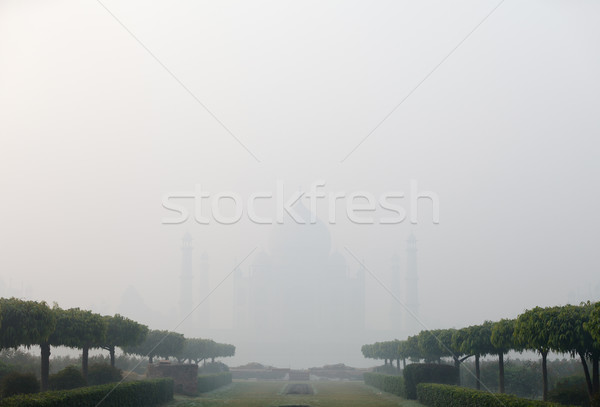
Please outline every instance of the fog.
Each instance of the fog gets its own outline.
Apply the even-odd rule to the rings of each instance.
[[[373,365],[360,354],[360,344],[405,337],[426,328],[460,327],[517,315],[528,308],[600,299],[599,211],[600,57],[599,3],[588,1],[475,2],[129,2],[19,1],[0,1],[0,295],[56,302],[63,308],[80,307],[104,314],[121,313],[149,326],[234,344],[238,348],[230,366],[253,361],[296,369],[341,362],[355,366]],[[416,253],[408,250],[411,235],[416,238]],[[419,281],[410,280],[412,266]]]

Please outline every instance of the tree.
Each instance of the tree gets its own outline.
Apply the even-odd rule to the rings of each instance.
[[[466,329],[466,334],[461,345],[461,350],[466,354],[470,354],[475,356],[476,382],[476,387],[478,390],[481,388],[480,357],[483,356],[494,353],[494,349],[490,341],[491,337],[492,321],[486,321],[481,325],[477,325],[471,326]]]
[[[111,367],[115,367],[115,347],[134,346],[141,344],[148,334],[148,327],[118,314],[111,316],[106,316],[104,317],[107,327],[105,343],[101,347],[101,348],[109,351]]]
[[[467,341],[471,332],[470,328],[465,327],[454,331],[452,334],[451,340],[452,348],[457,356],[454,360],[454,364],[456,369],[458,370],[457,375],[457,382],[460,386],[460,364],[470,357],[474,355],[470,350],[467,345]],[[476,370],[478,370],[479,357],[476,357]],[[475,383],[479,383],[478,379]]]
[[[435,362],[439,363],[442,357],[451,356],[449,349],[446,348],[439,338],[442,330],[423,330],[417,336],[418,340],[418,344],[421,354],[426,361]]]
[[[363,344],[361,348],[361,352],[365,358],[370,359],[375,359],[374,350],[374,348],[372,344]]]
[[[408,351],[409,351],[407,341],[405,340],[401,340],[403,341],[397,341],[397,346],[398,364],[400,359],[402,360],[403,370],[406,366],[406,360],[409,356]]]
[[[461,347],[462,343],[461,337],[456,329],[443,329],[438,334],[438,338],[440,342],[442,347],[447,350],[447,355],[452,357],[457,374],[457,385],[460,385],[460,364],[473,355],[465,355]]]
[[[600,301],[590,305],[590,313],[589,320],[586,322],[585,327],[596,342],[600,343]]]
[[[382,356],[387,360],[389,360],[391,365],[393,366],[393,361],[396,360],[396,368],[398,372],[400,370],[399,363],[400,357],[398,344],[399,342],[396,338],[395,340],[382,342],[379,343],[379,350]]]
[[[196,365],[197,364],[209,357],[209,351],[215,342],[209,339],[195,338],[185,338],[185,342],[181,354],[177,356],[179,360],[183,361],[188,360],[191,364],[192,360]]]
[[[515,349],[514,334],[514,330],[515,320],[509,319],[503,319],[493,324],[491,334],[491,343],[498,355],[499,367],[499,392],[504,394],[505,390],[504,359],[504,354]]]
[[[574,357],[578,356],[582,364],[589,394],[590,400],[593,400],[600,390],[599,366],[600,354],[600,344],[594,339],[589,330],[589,322],[593,311],[593,307],[591,303],[585,303],[578,306],[569,305],[555,308],[553,317],[550,322],[552,331],[549,340],[549,344],[552,350],[561,353],[567,353]],[[590,373],[587,361],[592,363],[592,376]]]
[[[181,354],[184,344],[184,336],[181,334],[164,330],[150,330],[144,340],[144,341],[137,345],[129,346],[124,346],[123,349],[126,353],[135,354],[149,358],[149,363],[153,363],[153,359],[157,356],[165,358],[174,357]]]
[[[47,342],[49,337],[55,329],[56,323],[56,318],[53,312],[45,302],[25,301],[14,298],[8,299],[0,298],[0,311],[2,323],[0,330],[0,348],[16,348],[20,346],[24,346],[29,347],[33,345],[41,345]],[[43,390],[46,390],[48,383],[49,355],[45,362],[42,357],[41,369],[42,379],[41,385]]]
[[[215,358],[222,357],[231,357],[235,355],[235,346],[233,345],[213,342],[209,348],[209,356],[214,364]]]
[[[107,326],[102,316],[87,310],[82,310],[78,308],[74,308],[63,310],[56,306],[52,309],[56,316],[57,320],[56,328],[46,343],[42,345],[42,358],[45,359],[50,356],[50,345],[55,346],[64,346],[82,349],[82,375],[87,380],[89,349],[94,348],[100,348],[105,342]]]
[[[419,362],[423,357],[419,346],[419,342],[418,335],[414,335],[407,338],[405,346],[405,353],[412,362]]]
[[[522,348],[537,351],[542,357],[543,393],[543,400],[547,402],[548,390],[547,357],[550,350],[550,339],[552,335],[552,319],[557,313],[556,309],[536,307],[530,310],[527,310],[522,314],[518,316],[514,326],[514,335],[515,343]]]

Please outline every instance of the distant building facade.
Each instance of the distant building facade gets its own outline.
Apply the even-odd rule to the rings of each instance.
[[[406,255],[406,270],[402,270],[400,255],[392,257],[390,285],[394,298],[389,312],[390,329],[369,330],[366,323],[367,309],[366,279],[368,272],[363,266],[353,261],[350,267],[344,254],[332,248],[330,233],[326,225],[317,219],[316,223],[274,225],[268,245],[233,271],[233,316],[231,329],[220,333],[228,342],[236,344],[238,352],[246,354],[247,360],[267,363],[271,360],[279,366],[285,366],[277,361],[288,360],[291,366],[307,366],[315,349],[326,350],[332,357],[331,363],[347,361],[349,355],[360,355],[360,345],[385,337],[400,338],[407,333],[413,333],[418,325],[414,317],[419,314],[416,240],[412,234],[407,240]],[[203,253],[199,268],[191,264],[191,237],[187,235],[183,238],[180,306],[182,315],[193,306],[190,302],[197,303],[208,296],[208,257]],[[212,334],[208,329],[209,308],[195,310],[193,318],[205,334]],[[303,206],[298,211],[303,218],[309,219],[309,212]]]

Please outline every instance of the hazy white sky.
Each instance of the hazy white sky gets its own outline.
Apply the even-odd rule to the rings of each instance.
[[[325,179],[325,192],[366,190],[376,195],[393,190],[408,192],[411,178],[440,196],[440,224],[432,225],[428,203],[424,202],[419,225],[358,225],[342,220],[330,228],[335,249],[349,248],[385,280],[389,277],[389,257],[402,252],[410,229],[418,236],[421,309],[425,321],[435,327],[457,326],[513,316],[529,307],[598,298],[600,290],[598,238],[600,99],[600,3],[593,1],[505,1],[350,157],[342,159],[499,4],[495,1],[357,2],[123,2],[103,0],[103,4],[257,157],[256,161],[97,1],[0,1],[0,287],[5,295],[25,295],[66,306],[92,307],[100,312],[113,313],[127,287],[133,285],[151,307],[167,309],[179,286],[181,235],[192,232],[197,253],[208,252],[213,286],[256,246],[267,249],[269,226],[252,224],[245,218],[236,225],[161,225],[161,218],[170,215],[160,204],[165,193],[193,190],[198,183],[212,192],[231,190],[245,198],[257,191],[275,191],[279,179],[292,191]],[[224,284],[211,300],[222,305],[212,319],[216,327],[227,327],[231,320],[230,285]],[[387,323],[376,315],[389,299],[371,280],[368,314],[374,327]]]

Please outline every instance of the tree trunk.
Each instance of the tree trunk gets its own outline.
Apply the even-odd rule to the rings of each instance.
[[[50,346],[48,343],[40,344],[41,352],[41,391],[47,391],[48,389],[49,368]]]
[[[498,354],[499,368],[499,392],[501,393],[505,393],[505,386],[504,365],[504,356],[503,352]]]
[[[586,381],[588,393],[591,399],[593,392],[593,387],[592,380],[590,376],[589,369],[587,364],[586,359],[584,354],[580,352],[579,354],[586,380]]]
[[[480,378],[480,355],[476,354],[478,355],[475,355],[475,359],[476,379],[476,389],[479,390],[480,390],[481,385]]]
[[[454,366],[456,370],[457,380],[456,385],[459,386],[460,386],[461,382],[460,375],[460,363],[461,363],[458,357],[457,356],[453,356],[454,362]]]
[[[149,358],[149,363],[152,364],[153,362],[153,356],[150,355]]]
[[[115,367],[115,346],[113,345],[111,345],[109,350],[110,356],[110,362],[112,367]]]
[[[89,348],[86,346],[83,347],[82,356],[82,373],[83,377],[87,382],[88,366],[88,362]]]
[[[540,353],[542,354],[542,361],[543,383],[543,401],[547,401],[548,395],[548,384],[547,363],[547,357],[548,351]]]
[[[403,369],[407,368],[406,367],[406,358],[404,358],[402,359],[403,365]]]
[[[400,373],[400,360],[399,357],[396,361],[397,372]]]
[[[599,373],[600,375],[599,363],[600,355],[594,355],[592,358],[592,362],[593,368],[592,366],[593,374],[593,384],[592,388],[593,390],[593,394],[596,395],[600,392],[600,380]]]

